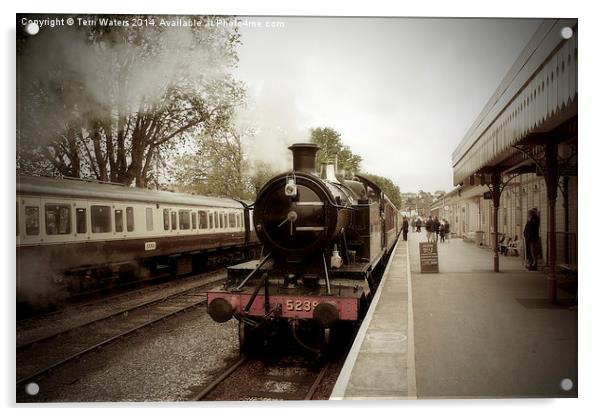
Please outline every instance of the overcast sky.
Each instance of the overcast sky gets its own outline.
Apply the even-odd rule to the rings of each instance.
[[[310,127],[329,126],[340,132],[344,143],[363,158],[363,170],[391,178],[403,192],[447,190],[452,188],[451,154],[542,21],[529,19],[412,19],[390,18],[272,18],[247,18],[249,22],[284,22],[284,28],[241,28],[242,45],[239,49],[239,66],[235,75],[247,84],[250,96],[245,124],[258,128],[251,156],[276,164],[279,156],[288,152],[281,140],[288,143],[307,140]]]

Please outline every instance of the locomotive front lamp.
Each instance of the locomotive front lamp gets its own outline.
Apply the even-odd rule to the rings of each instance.
[[[294,178],[288,178],[285,187],[285,195],[292,198],[296,197],[297,193],[297,187]]]

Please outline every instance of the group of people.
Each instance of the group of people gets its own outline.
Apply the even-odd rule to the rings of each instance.
[[[437,216],[433,217],[429,215],[429,217],[425,223],[425,227],[427,235],[427,241],[436,243],[439,242],[445,242],[446,235],[449,233],[449,223],[443,219],[440,222]]]
[[[450,231],[450,227],[449,222],[444,219],[440,221],[437,216],[433,217],[429,215],[429,218],[423,223],[422,218],[418,217],[412,219],[411,222],[412,231],[420,233],[423,226],[425,227],[427,236],[427,242],[445,242],[446,237]],[[404,215],[402,229],[404,242],[407,239],[407,234],[409,226],[408,219]]]
[[[537,263],[538,259],[541,255],[541,243],[539,234],[540,220],[537,208],[533,208],[528,211],[528,218],[523,232],[525,243],[526,258],[527,262],[526,266],[528,270],[537,270]],[[437,216],[433,218],[430,214],[424,225],[426,229],[427,239],[428,242],[445,242],[446,237],[450,231],[450,223],[443,218],[440,222]],[[411,220],[412,231],[420,233],[423,225],[423,221],[419,216]],[[404,215],[402,223],[402,230],[403,240],[407,242],[407,237],[409,226],[408,218]]]

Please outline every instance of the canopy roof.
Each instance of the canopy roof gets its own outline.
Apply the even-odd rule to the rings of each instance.
[[[454,185],[461,184],[466,178],[487,166],[494,166],[511,155],[515,150],[511,147],[531,133],[547,132],[577,114],[577,19],[545,19],[538,29],[453,153],[452,158]],[[561,37],[562,29],[567,27],[573,29],[573,36],[568,40]]]

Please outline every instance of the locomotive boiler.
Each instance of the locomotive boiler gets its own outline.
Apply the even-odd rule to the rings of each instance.
[[[345,179],[336,174],[334,164],[324,163],[318,173],[316,167],[316,154],[320,147],[310,143],[297,143],[288,148],[293,152],[293,169],[270,179],[260,191],[253,206],[254,228],[263,247],[261,259],[228,267],[228,278],[222,289],[208,292],[208,313],[216,322],[224,322],[234,318],[238,320],[241,349],[250,349],[255,342],[264,345],[274,328],[288,328],[296,342],[308,349],[320,352],[327,343],[331,329],[360,322],[373,292],[378,286],[380,272],[399,232],[397,210],[376,184],[361,176]],[[311,336],[303,339],[302,333],[318,333],[318,338]]]

